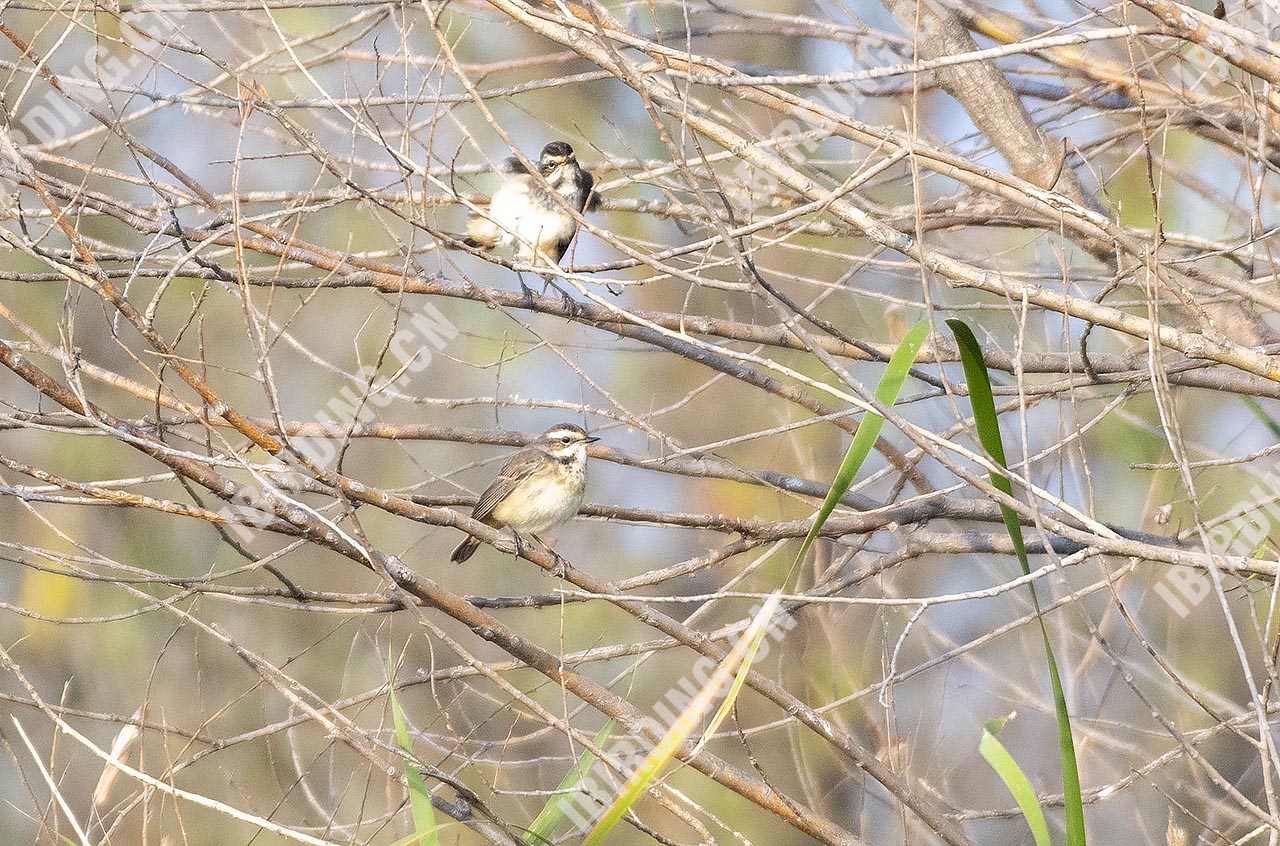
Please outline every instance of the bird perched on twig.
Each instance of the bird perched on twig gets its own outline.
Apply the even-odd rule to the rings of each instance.
[[[508,527],[514,532],[518,553],[522,546],[522,533],[527,533],[545,547],[537,535],[565,523],[577,514],[584,496],[587,477],[587,445],[600,439],[588,435],[581,427],[571,424],[558,424],[545,431],[538,439],[513,454],[504,464],[497,479],[484,490],[472,510],[471,517],[495,528]],[[481,544],[479,540],[468,536],[451,554],[450,560],[457,563],[465,562]]]
[[[532,263],[542,260],[557,265],[566,253],[578,227],[575,213],[579,215],[595,206],[594,177],[579,165],[571,145],[562,141],[554,141],[544,146],[537,164],[537,174],[530,173],[514,156],[505,161],[503,170],[511,174],[493,195],[486,215],[475,215],[468,221],[466,243],[470,247],[489,250],[499,244],[514,243],[517,260]]]

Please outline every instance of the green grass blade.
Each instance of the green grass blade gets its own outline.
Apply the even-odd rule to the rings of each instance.
[[[1242,400],[1246,406],[1269,430],[1275,436],[1280,438],[1280,424],[1269,415],[1253,397],[1242,397]]]
[[[884,418],[877,414],[867,413],[859,426],[829,491],[796,557],[797,564],[802,560],[836,506],[847,491],[878,438],[884,423]],[[876,397],[886,405],[893,405],[923,343],[929,333],[929,323],[920,320],[905,336],[891,357],[875,393]]]
[[[743,686],[767,629],[767,624],[780,602],[780,592],[775,592],[761,608],[748,631],[743,635],[743,642],[749,642],[739,668],[734,676],[732,684],[719,707],[703,731],[702,737],[696,747],[699,752],[716,732],[732,708],[740,691]],[[733,659],[731,654],[726,660]]]
[[[764,637],[769,622],[781,602],[780,593],[775,592],[765,602],[753,619],[751,624],[711,675],[706,684],[680,714],[657,745],[648,755],[584,840],[581,846],[600,846],[608,834],[634,805],[673,756],[676,750],[692,733],[723,689],[730,689],[724,700],[730,705],[750,667],[751,661]],[[699,749],[714,728],[714,724],[704,733]],[[727,708],[722,706],[721,712],[727,713]]]
[[[1064,790],[1064,813],[1068,846],[1086,846],[1086,837],[1078,767],[1069,717],[1058,666],[1052,649],[1034,585],[1028,585],[1039,624],[1048,664],[1057,720]],[[1008,469],[989,377],[978,342],[969,328],[962,320],[950,319],[945,322],[952,329],[958,344],[980,442],[997,465]],[[1016,514],[1011,508],[1001,505],[1001,512],[1023,572],[1028,575],[1031,571],[1020,524]],[[988,475],[994,486],[1012,497],[1012,486],[1008,476],[1002,473],[993,472]]]
[[[415,836],[410,840],[424,846],[440,846],[439,830],[431,797],[422,774],[417,768],[406,762],[404,766],[405,775],[409,790],[409,796]],[[412,756],[412,741],[408,731],[408,727],[394,690],[394,666],[391,651],[389,646],[388,657],[389,700],[398,743],[402,750]]]
[[[522,839],[530,846],[546,846],[558,826],[566,817],[566,809],[573,800],[571,793],[586,776],[598,759],[590,750],[584,750],[573,767],[568,771],[560,783],[554,795],[548,799],[543,808],[524,834]],[[615,725],[615,720],[609,720],[595,738],[595,745],[600,748],[609,738]]]
[[[979,745],[979,752],[1001,779],[1012,794],[1031,830],[1037,846],[1051,846],[1046,820],[1030,781],[1011,755],[995,736],[1005,722],[1004,718],[986,723]]]

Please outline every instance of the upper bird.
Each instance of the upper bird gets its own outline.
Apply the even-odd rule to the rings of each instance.
[[[466,245],[487,250],[499,244],[514,243],[516,259],[530,263],[545,261],[557,265],[566,253],[579,225],[573,213],[581,214],[593,205],[593,176],[580,166],[570,145],[563,141],[554,141],[544,146],[537,164],[537,175],[530,172],[513,156],[504,162],[503,170],[511,174],[493,195],[486,215],[475,215],[468,221]]]

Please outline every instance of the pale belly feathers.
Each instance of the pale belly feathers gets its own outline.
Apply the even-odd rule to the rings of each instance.
[[[547,209],[538,204],[533,197],[533,187],[525,180],[510,180],[502,185],[491,203],[490,212],[500,231],[498,236],[502,243],[515,243],[518,250],[526,260],[530,257],[530,244],[544,251],[553,245],[569,241],[576,230],[576,221],[561,209]]]
[[[552,477],[530,479],[521,484],[518,495],[509,495],[493,509],[492,516],[500,523],[522,533],[537,534],[550,529],[572,518],[577,512],[582,502],[585,490],[585,473],[576,484],[566,484]]]

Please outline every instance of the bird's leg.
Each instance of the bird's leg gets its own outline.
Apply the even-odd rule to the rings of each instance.
[[[523,557],[526,549],[526,546],[520,533],[512,529],[515,545],[515,555],[518,557]]]
[[[523,273],[518,270],[517,275],[522,292],[525,307],[531,309],[533,306],[534,291],[525,283]]]
[[[553,288],[560,293],[563,301],[566,312],[571,316],[575,315],[579,304],[573,299],[566,289],[556,282],[556,278],[554,274],[550,273],[541,273],[540,275],[544,282],[543,293],[545,295],[548,287]]]
[[[548,287],[555,287],[558,291],[560,287],[554,284],[554,275],[548,272],[539,271],[537,274],[542,281],[543,285],[541,293],[545,296],[547,292]]]
[[[562,295],[562,299],[566,310],[570,316],[575,316],[578,312],[579,306],[578,302],[573,299],[567,291],[556,286]]]
[[[554,563],[550,572],[553,577],[562,578],[567,578],[568,574],[569,562],[561,556],[544,541],[536,535],[530,535],[553,559]]]
[[[535,251],[532,261],[536,266],[541,266],[548,269],[535,271],[543,282],[542,295],[546,295],[548,287],[553,288],[559,292],[565,300],[568,309],[572,314],[572,307],[567,304],[572,302],[566,291],[556,283],[557,273],[562,271],[560,263],[563,253],[555,248],[545,249],[541,247]]]

